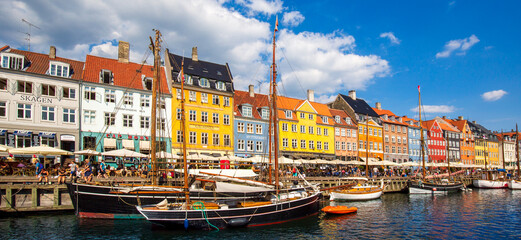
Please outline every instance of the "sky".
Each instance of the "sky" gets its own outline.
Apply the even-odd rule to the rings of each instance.
[[[305,98],[307,89],[314,89],[316,101],[326,103],[333,100],[339,93],[345,94],[356,89],[357,97],[365,99],[372,107],[377,102],[398,116],[418,117],[418,85],[420,85],[424,115],[429,119],[439,116],[454,118],[461,116],[496,131],[511,131],[521,119],[521,38],[521,1],[494,1],[432,0],[428,1],[326,0],[317,1],[299,0],[168,0],[143,1],[50,0],[18,1],[4,0],[0,12],[0,44],[23,50],[28,50],[27,32],[30,33],[30,51],[48,53],[51,45],[56,47],[58,56],[84,61],[87,54],[117,59],[117,45],[120,40],[130,42],[130,61],[152,63],[148,47],[154,29],[159,29],[163,36],[163,47],[176,54],[191,57],[191,48],[197,46],[200,60],[230,65],[236,89],[246,90],[251,83],[257,92],[267,93],[274,24],[278,18],[276,61],[279,76],[279,93],[288,97]],[[35,26],[31,28],[23,19]]]

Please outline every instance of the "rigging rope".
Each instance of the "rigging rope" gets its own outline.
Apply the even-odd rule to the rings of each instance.
[[[194,202],[196,203],[192,204],[192,209],[197,210],[201,210],[204,217],[206,221],[209,225],[217,230],[218,233],[219,229],[219,228],[214,225],[210,223],[207,217],[206,211],[205,211],[206,209],[203,202]]]

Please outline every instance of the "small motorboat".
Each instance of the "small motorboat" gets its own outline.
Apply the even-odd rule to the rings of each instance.
[[[333,214],[340,215],[344,214],[355,213],[357,212],[357,208],[356,207],[338,206],[329,206],[322,208],[322,211],[328,214]]]

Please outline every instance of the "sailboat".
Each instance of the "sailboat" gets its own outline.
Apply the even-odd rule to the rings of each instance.
[[[449,173],[449,179],[442,179],[438,180],[430,179],[426,179],[425,162],[425,152],[424,148],[425,146],[424,133],[422,125],[421,110],[421,97],[420,86],[418,86],[419,100],[419,119],[421,142],[420,140],[421,146],[422,170],[422,180],[412,180],[408,182],[408,189],[410,194],[446,194],[450,192],[455,192],[460,191],[463,187],[463,183],[450,180],[450,165],[448,165]],[[450,164],[448,160],[448,164]]]
[[[269,146],[273,146],[274,161],[275,189],[267,196],[262,199],[249,200],[238,198],[234,201],[222,201],[195,202],[191,201],[187,186],[188,164],[184,156],[184,165],[185,185],[183,189],[185,193],[185,201],[181,203],[162,202],[161,204],[136,206],[136,209],[148,220],[154,223],[173,228],[188,229],[226,228],[230,227],[259,226],[281,223],[309,216],[318,213],[320,192],[316,187],[298,190],[290,189],[281,189],[279,182],[277,128],[275,128],[272,134],[269,130]],[[277,19],[273,35],[273,59],[270,86],[270,125],[278,126],[277,113],[276,75],[275,54],[275,40],[278,23]],[[182,151],[186,151],[186,147],[184,146]],[[270,150],[270,161],[272,155]]]
[[[487,142],[485,139],[485,144],[484,148],[485,150],[484,159],[485,157],[484,166],[484,171],[482,171],[482,174],[481,179],[474,179],[473,182],[473,186],[477,188],[493,189],[506,188],[508,187],[508,182],[506,179],[506,170],[502,169],[497,170],[487,169],[487,158],[488,154],[487,147]]]
[[[514,190],[521,190],[521,182],[519,178],[521,172],[520,171],[519,151],[519,141],[518,128],[516,123],[516,135],[515,139],[516,143],[515,145],[516,149],[517,170],[517,179],[513,179],[508,182],[508,188]]]
[[[67,183],[69,194],[77,215],[81,218],[128,219],[143,218],[134,206],[142,204],[156,204],[166,199],[171,202],[177,202],[184,199],[186,194],[186,189],[182,186],[173,186],[159,185],[157,164],[156,157],[156,124],[151,124],[151,150],[152,180],[151,184],[125,184],[111,183],[106,185],[95,183],[85,183],[75,182]],[[273,186],[266,184],[257,184],[257,187],[244,187],[240,190],[237,189],[237,185],[229,182],[233,182],[233,178],[226,178],[226,182],[217,181],[198,175],[198,177],[192,177],[190,187],[189,194],[191,198],[198,201],[219,199],[224,200],[232,200],[240,197],[243,199],[255,199],[267,196],[269,191],[273,191]],[[160,32],[156,31],[155,41],[151,39],[151,47],[154,52],[154,75],[152,83],[152,101],[151,122],[156,123],[156,117],[157,95],[160,76]],[[241,179],[241,182],[250,181]],[[223,177],[221,176],[216,176],[212,178]]]

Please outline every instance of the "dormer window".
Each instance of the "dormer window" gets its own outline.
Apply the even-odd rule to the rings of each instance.
[[[206,78],[200,78],[199,81],[199,85],[202,87],[209,88],[210,86],[209,80]]]
[[[252,117],[252,108],[249,106],[243,106],[242,109],[242,113],[244,117]]]
[[[3,52],[1,61],[1,65],[3,68],[7,68],[15,70],[22,70],[24,66],[24,57],[21,55],[10,53],[4,53]]]
[[[224,82],[219,82],[221,81],[217,82],[216,87],[219,91],[220,90],[225,91],[226,90],[226,86],[225,86]]]
[[[352,120],[348,117],[344,120],[348,123],[346,124],[352,124],[351,121]]]
[[[341,120],[340,116],[335,116],[335,121],[336,123],[340,123],[340,118]]]
[[[146,90],[152,90],[153,79],[151,78],[144,78],[143,81],[143,88]]]
[[[111,84],[113,84],[113,75],[111,71],[103,69],[103,70],[100,71],[100,83]]]
[[[66,63],[51,61],[50,62],[49,71],[49,75],[53,76],[66,77],[68,78],[70,75],[70,65]]]
[[[217,75],[221,76],[223,74],[219,71],[217,71]]]
[[[187,84],[192,85],[193,83],[193,81],[192,76],[191,76],[187,74],[185,74],[185,84]]]
[[[292,117],[292,111],[288,110],[286,110],[285,113],[286,118],[291,119]]]
[[[261,117],[264,119],[268,119],[269,117],[269,110],[267,109],[263,109],[265,108],[261,109]]]
[[[328,119],[325,115],[324,117],[323,115],[322,120],[324,123],[328,123]]]

